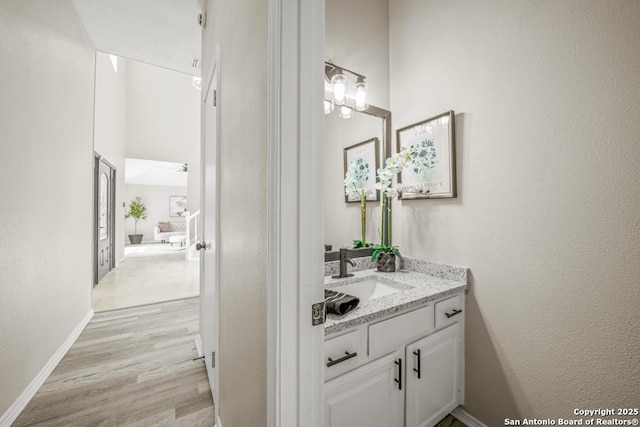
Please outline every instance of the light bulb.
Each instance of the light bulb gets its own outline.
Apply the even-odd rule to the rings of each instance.
[[[369,106],[367,99],[367,94],[368,90],[367,83],[361,78],[359,78],[357,83],[354,85],[355,93],[355,106],[356,110],[361,111],[366,110]]]
[[[346,106],[342,106],[340,109],[339,117],[344,119],[348,119],[351,118],[352,114],[352,109]]]
[[[338,70],[336,74],[331,77],[331,82],[333,86],[334,97],[334,101],[336,105],[342,105],[345,103],[347,92],[347,79],[345,75],[342,70]]]
[[[325,114],[329,114],[334,111],[334,106],[333,102],[326,100],[324,100],[324,112]]]

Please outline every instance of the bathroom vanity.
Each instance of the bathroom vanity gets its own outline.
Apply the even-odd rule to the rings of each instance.
[[[325,423],[326,427],[402,427],[428,427],[434,425],[464,401],[464,340],[465,292],[467,288],[467,269],[405,258],[405,269],[392,273],[381,273],[372,269],[355,272],[353,277],[342,279],[325,278],[325,288],[357,296],[360,300],[359,307],[344,316],[328,315],[325,325],[325,375],[324,398]]]

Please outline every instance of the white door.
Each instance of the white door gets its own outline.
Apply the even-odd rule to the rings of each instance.
[[[218,83],[219,57],[216,51],[215,61],[210,77],[202,86],[206,91],[203,99],[202,114],[201,175],[201,224],[202,240],[197,245],[200,251],[200,337],[208,376],[217,413],[219,401],[218,396],[218,361],[214,354],[218,354],[218,316],[219,312],[218,271],[218,249],[217,245],[219,217],[218,200],[219,195],[218,176],[218,100],[217,91]]]
[[[459,349],[460,342],[459,325],[457,323],[443,330],[439,331],[406,347],[407,370],[406,375],[407,380],[406,403],[406,427],[429,427],[433,426],[459,405],[459,365],[460,356]]]
[[[402,355],[397,351],[332,380],[326,383],[324,392],[325,406],[324,420],[326,427],[402,427],[404,423],[404,385],[402,379],[404,368],[402,364]]]

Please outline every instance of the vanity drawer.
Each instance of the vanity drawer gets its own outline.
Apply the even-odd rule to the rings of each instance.
[[[394,350],[405,345],[407,341],[414,337],[423,336],[434,330],[434,306],[430,304],[426,306],[408,313],[397,316],[369,326],[369,356],[374,357]]]
[[[435,327],[438,329],[456,322],[463,317],[463,312],[462,301],[459,295],[451,298],[435,303]]]
[[[324,343],[324,357],[323,361],[325,369],[325,381],[350,370],[353,369],[366,361],[366,334],[364,328],[361,327],[336,337],[328,339]]]

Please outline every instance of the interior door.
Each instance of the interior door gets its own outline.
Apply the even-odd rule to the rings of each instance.
[[[101,157],[96,156],[95,198],[95,212],[96,216],[95,221],[96,228],[95,233],[95,256],[94,263],[96,275],[94,283],[96,284],[110,271],[113,266],[114,213],[115,209],[114,185],[115,181],[115,169]]]
[[[207,86],[203,85],[206,90],[202,112],[201,178],[201,219],[202,241],[195,246],[200,250],[200,335],[202,348],[205,358],[206,367],[216,409],[218,404],[218,374],[219,364],[215,357],[218,347],[218,301],[219,297],[218,288],[218,254],[217,247],[219,216],[218,201],[218,132],[217,128],[218,116],[218,98],[217,94],[219,62],[217,54]]]

